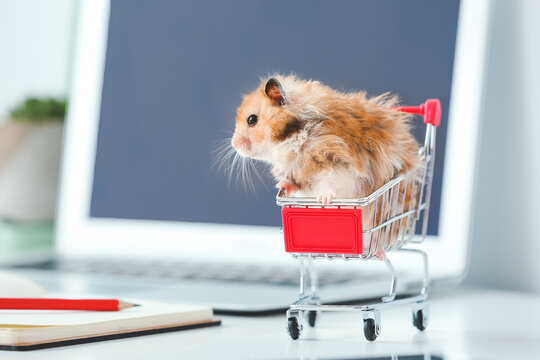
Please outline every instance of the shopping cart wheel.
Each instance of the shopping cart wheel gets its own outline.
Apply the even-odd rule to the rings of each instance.
[[[289,317],[288,320],[288,332],[291,338],[291,339],[296,340],[299,338],[301,329],[297,318],[295,317]]]
[[[419,309],[421,310],[413,311],[413,324],[417,329],[421,331],[425,330],[427,323],[427,315],[424,315],[424,309]]]
[[[376,325],[375,320],[372,318],[366,318],[368,319],[364,319],[364,334],[367,340],[369,341],[373,341],[377,338],[379,330],[378,325]]]
[[[315,327],[316,323],[317,315],[317,311],[312,311],[312,310],[307,312],[307,320],[310,327]]]

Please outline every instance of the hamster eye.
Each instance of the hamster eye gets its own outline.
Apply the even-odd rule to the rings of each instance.
[[[252,127],[257,124],[258,119],[257,115],[250,115],[247,120],[249,126]]]

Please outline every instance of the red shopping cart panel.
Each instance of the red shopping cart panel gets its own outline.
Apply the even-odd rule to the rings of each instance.
[[[350,254],[361,254],[363,250],[362,243],[362,209],[297,208],[286,207],[282,209],[283,230],[285,241],[285,248],[287,252],[300,253],[327,253]]]

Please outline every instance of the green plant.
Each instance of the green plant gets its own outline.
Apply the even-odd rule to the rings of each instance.
[[[67,103],[66,99],[42,98],[29,98],[11,111],[11,118],[17,121],[31,122],[36,123],[53,120],[52,119],[63,121],[65,116]]]

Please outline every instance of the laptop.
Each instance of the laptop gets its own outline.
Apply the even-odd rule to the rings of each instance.
[[[458,282],[466,273],[483,91],[488,12],[488,1],[466,0],[429,3],[422,1],[307,1],[287,2],[206,0],[189,2],[93,0],[80,3],[71,95],[65,133],[56,232],[56,258],[51,270],[33,272],[34,278],[58,292],[86,293],[211,304],[218,311],[253,313],[286,308],[298,295],[298,265],[284,250],[280,213],[271,176],[263,164],[254,164],[260,176],[252,173],[246,184],[238,173],[224,171],[215,154],[221,143],[229,141],[234,127],[235,109],[244,93],[252,90],[265,75],[273,73],[294,73],[303,78],[313,78],[340,90],[366,90],[371,96],[387,91],[400,95],[403,105],[418,105],[430,97],[442,100],[442,123],[437,134],[437,147],[427,237],[424,243],[412,246],[428,252],[431,282]],[[321,299],[330,303],[379,297],[388,291],[390,277],[383,262],[376,261],[314,261],[321,277]],[[421,262],[407,255],[388,253],[398,272],[398,292],[412,291],[421,281]],[[422,144],[425,126],[416,118],[414,133]]]

